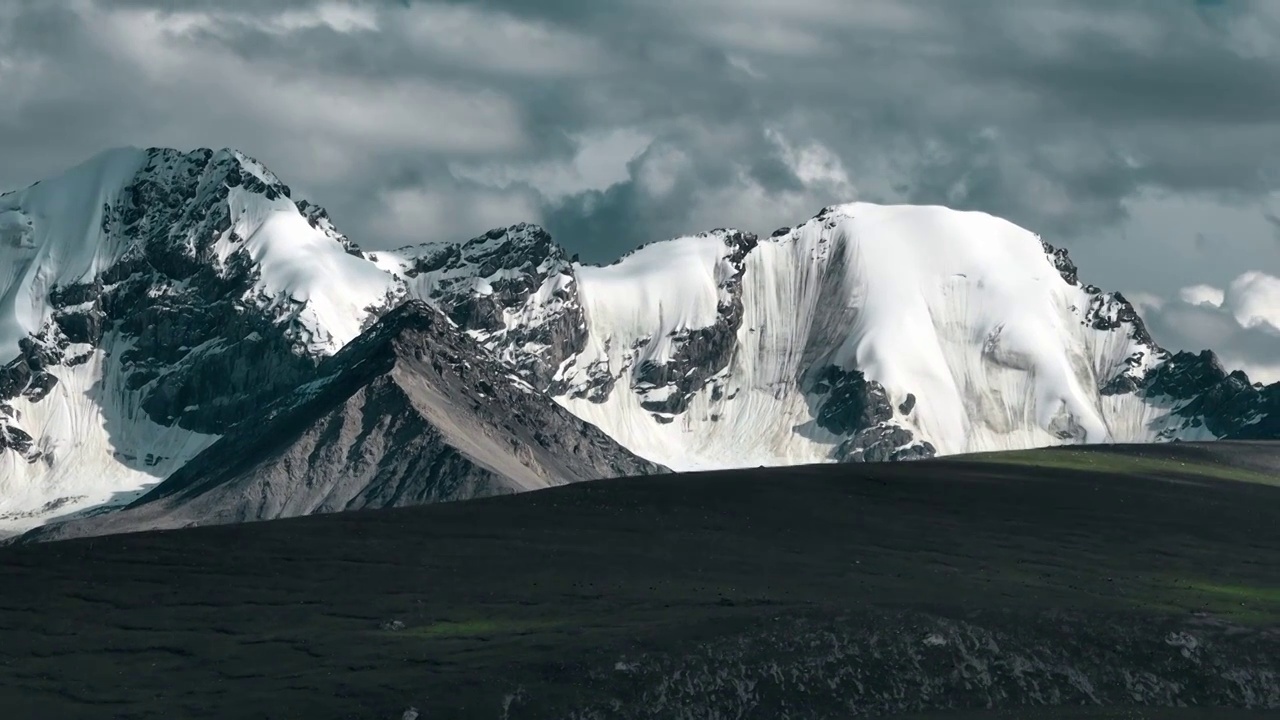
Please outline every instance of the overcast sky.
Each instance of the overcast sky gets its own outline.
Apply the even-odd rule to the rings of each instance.
[[[1173,348],[1209,347],[1266,380],[1280,377],[1280,0],[535,0],[335,2],[248,0],[0,0],[0,190],[26,186],[113,146],[235,147],[261,159],[300,194],[328,207],[338,226],[367,248],[390,247],[438,237],[464,239],[512,221],[538,221],[586,260],[608,261],[639,243],[726,225],[761,232],[797,224],[829,204],[854,200],[943,204],[1002,215],[1070,249],[1084,280],[1138,299],[1159,340]]]

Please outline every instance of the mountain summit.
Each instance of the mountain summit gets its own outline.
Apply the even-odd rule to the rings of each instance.
[[[392,251],[365,252],[336,229],[322,208],[291,197],[290,189],[259,163],[234,150],[125,149],[106,153],[58,177],[0,197],[0,525],[15,531],[73,511],[128,503],[223,438],[240,437],[240,424],[318,377],[323,365],[405,301],[422,301],[472,342],[470,363],[495,366],[609,435],[620,458],[636,455],[676,470],[831,461],[900,460],[955,453],[1041,445],[1280,436],[1280,385],[1263,387],[1223,368],[1211,352],[1172,354],[1157,346],[1124,296],[1081,283],[1067,254],[1024,229],[986,214],[918,206],[837,205],[766,238],[728,228],[646,245],[607,267],[578,264],[539,227],[524,224],[491,230],[469,241],[424,237],[425,243]]]

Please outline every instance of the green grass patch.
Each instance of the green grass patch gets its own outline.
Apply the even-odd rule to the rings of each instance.
[[[1177,614],[1193,611],[1202,611],[1243,625],[1262,626],[1280,624],[1280,587],[1216,583],[1208,581],[1189,581],[1167,581],[1140,604],[1147,609],[1161,610]]]
[[[1271,587],[1228,585],[1220,585],[1205,583],[1194,583],[1191,587],[1196,591],[1225,599],[1237,600],[1241,602],[1280,605],[1280,587]]]
[[[1018,451],[975,453],[947,458],[960,461],[1006,464],[1030,467],[1145,476],[1167,478],[1201,478],[1255,483],[1280,486],[1280,479],[1271,474],[1221,464],[1188,461],[1184,459],[1158,455],[1158,447],[1143,451],[1153,454],[1136,454],[1103,447],[1093,448],[1068,448],[1057,447]]]
[[[440,621],[424,625],[410,625],[401,630],[382,630],[384,634],[430,639],[457,639],[506,637],[562,628],[569,625],[563,621],[544,619],[479,618],[475,619]]]

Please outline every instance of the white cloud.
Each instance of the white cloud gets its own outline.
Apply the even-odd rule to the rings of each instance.
[[[1140,315],[1150,312],[1158,312],[1164,307],[1166,303],[1165,299],[1155,294],[1147,292],[1135,292],[1134,294],[1126,293],[1125,296],[1135,308]]]
[[[1179,291],[1179,297],[1182,302],[1193,305],[1206,305],[1217,308],[1222,306],[1225,298],[1225,291],[1208,285],[1200,284],[1183,288]]]
[[[918,30],[932,24],[932,16],[926,8],[900,0],[859,0],[855,3],[848,0],[790,0],[786,3],[775,0],[703,0],[697,3],[690,3],[683,0],[669,0],[670,4],[677,9],[702,18],[714,18],[721,20],[729,16],[737,17],[762,27],[767,25],[792,24],[815,28],[860,28],[881,31],[895,31]]]
[[[1216,352],[1226,367],[1243,369],[1254,381],[1268,383],[1280,381],[1280,278],[1261,272],[1251,271],[1238,275],[1225,290],[1206,285],[1197,285],[1183,288],[1175,301],[1145,303],[1141,310],[1161,343],[1176,349],[1197,350],[1208,348]]]
[[[760,24],[747,19],[726,19],[706,26],[703,33],[707,40],[742,53],[765,53],[779,56],[806,57],[833,55],[837,50],[836,45],[814,31],[798,27],[775,24]]]
[[[769,129],[765,131],[766,137],[778,147],[782,153],[784,161],[800,181],[805,184],[830,184],[839,192],[847,193],[851,200],[855,192],[844,165],[838,156],[820,143],[811,142],[798,147],[788,140],[777,130]]]
[[[1258,329],[1280,334],[1280,278],[1256,271],[1251,271],[1241,275],[1232,282],[1225,295],[1224,308],[1228,309],[1240,325],[1247,329]]]
[[[314,7],[305,9],[290,9],[265,19],[255,16],[247,18],[260,28],[273,32],[294,32],[298,30],[325,27],[343,33],[377,30],[379,26],[377,14],[371,6],[361,6],[346,2],[324,2]]]
[[[756,80],[763,79],[767,76],[755,68],[746,58],[733,54],[728,54],[726,58],[729,64],[733,67],[741,71],[748,76]]]
[[[788,225],[810,217],[824,206],[839,201],[806,191],[772,192],[766,189],[742,172],[736,185],[725,187],[703,197],[691,214],[691,228],[730,227],[766,235],[781,225]]]
[[[641,157],[636,178],[638,185],[645,193],[654,198],[661,198],[672,192],[680,176],[692,167],[691,159],[683,152],[670,146],[652,147]]]
[[[379,30],[378,15],[375,8],[346,2],[329,1],[302,8],[287,8],[274,12],[269,9],[250,13],[216,8],[198,9],[112,9],[109,2],[80,0],[76,4],[82,13],[124,13],[123,17],[134,22],[143,17],[147,25],[161,28],[171,35],[190,35],[200,32],[225,37],[248,28],[276,35],[284,35],[312,29],[326,28],[342,33]]]

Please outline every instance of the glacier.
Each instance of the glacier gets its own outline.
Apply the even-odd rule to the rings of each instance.
[[[816,368],[856,369],[886,389],[890,406],[901,407],[911,395],[913,408],[890,419],[945,454],[1041,446],[1065,442],[1125,442],[1157,439],[1161,409],[1138,397],[1105,398],[1099,390],[1119,376],[1144,373],[1161,357],[1138,328],[1097,329],[1088,322],[1095,295],[1063,278],[1037,235],[988,214],[929,207],[855,204],[833,206],[805,224],[760,242],[747,256],[741,275],[742,322],[735,332],[733,357],[721,372],[724,392],[697,391],[686,410],[667,423],[641,407],[642,394],[615,391],[603,402],[567,397],[566,406],[616,437],[636,452],[684,470],[826,461],[840,438],[814,423],[819,398],[807,390],[806,378]],[[601,361],[619,369],[670,356],[670,339],[690,329],[713,325],[722,296],[728,248],[719,235],[683,238],[649,246],[607,268],[581,268],[578,275],[592,340],[576,365]]]

